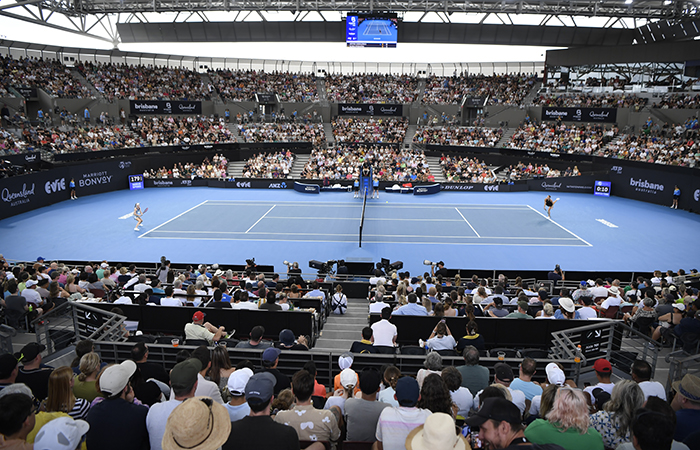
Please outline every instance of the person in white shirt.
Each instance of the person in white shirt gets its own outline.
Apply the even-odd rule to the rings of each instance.
[[[615,287],[608,288],[609,297],[601,303],[600,307],[603,312],[608,310],[611,307],[617,306],[619,307],[622,303],[622,299],[620,295],[619,289]]]
[[[595,399],[593,393],[594,389],[599,388],[612,395],[614,384],[611,380],[612,368],[610,362],[602,358],[595,361],[594,366],[593,366],[598,380],[598,384],[586,387],[584,390],[587,394],[592,406],[595,404]]]
[[[371,340],[375,347],[390,348],[393,350],[397,337],[397,327],[388,320],[391,316],[391,308],[387,307],[381,311],[382,319],[371,326],[373,332]]]
[[[198,376],[201,369],[201,362],[197,359],[191,358],[177,364],[170,372],[170,385],[172,389],[173,396],[170,400],[152,405],[147,415],[146,420],[151,450],[158,450],[162,449],[161,443],[163,438],[168,417],[173,410],[186,399],[194,397],[198,383]]]
[[[462,380],[462,374],[453,366],[448,366],[442,370],[441,375],[450,392],[453,403],[458,407],[457,415],[466,418],[473,405],[473,397],[468,388],[461,386]]]
[[[165,297],[160,300],[160,306],[184,306],[182,299],[173,297],[174,289],[171,285],[165,288]]]
[[[666,392],[664,386],[660,383],[655,381],[651,381],[651,367],[648,362],[641,360],[635,360],[631,368],[632,379],[638,383],[644,394],[645,400],[652,396],[658,397],[665,401],[666,399]]]
[[[431,351],[446,350],[452,350],[457,345],[451,333],[450,329],[446,326],[445,319],[443,319],[436,325],[427,342],[428,347]]]
[[[578,302],[585,306],[578,309],[579,314],[582,320],[596,319],[598,317],[597,312],[594,308],[590,307],[593,303],[593,298],[590,296],[580,296]]]
[[[21,296],[25,298],[27,302],[32,304],[35,308],[40,306],[43,302],[39,293],[36,289],[38,282],[34,280],[30,279],[25,283],[25,289],[21,292]]]
[[[247,291],[241,290],[238,299],[236,299],[236,296],[233,297],[234,303],[231,305],[232,309],[244,309],[257,310],[258,308],[257,304],[249,301],[249,295]]]
[[[590,289],[591,296],[595,299],[598,298],[608,298],[608,292],[607,287],[606,289],[604,285],[605,281],[599,278],[595,282],[595,286]]]
[[[209,348],[202,345],[194,350],[191,355],[191,359],[195,359],[200,362],[202,370],[199,371],[197,375],[197,384],[194,397],[207,396],[219,404],[224,405],[220,390],[217,384],[204,378],[204,376],[209,370],[211,366],[211,357]],[[173,400],[175,395],[174,390],[171,389],[170,400]]]

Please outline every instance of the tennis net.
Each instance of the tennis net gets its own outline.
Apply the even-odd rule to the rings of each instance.
[[[361,217],[359,229],[359,247],[363,246],[362,245],[362,239],[363,229],[365,217],[365,212],[367,200],[367,190],[364,190],[363,203],[361,215]]]

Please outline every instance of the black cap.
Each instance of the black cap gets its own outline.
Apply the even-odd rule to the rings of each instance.
[[[493,420],[497,422],[505,421],[511,424],[517,424],[521,423],[521,415],[517,406],[513,403],[503,398],[492,397],[486,399],[482,402],[481,406],[477,413],[466,419],[465,423],[471,427],[479,427],[488,420]]]
[[[24,364],[28,363],[32,361],[42,352],[46,350],[46,346],[35,342],[31,342],[23,347],[19,353],[15,354],[18,361]]]

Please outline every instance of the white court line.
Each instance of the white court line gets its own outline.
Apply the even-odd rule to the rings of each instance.
[[[264,218],[266,217],[268,213],[272,211],[277,205],[275,204],[262,216],[252,225],[251,226],[245,233],[247,233]]]
[[[462,222],[462,220],[454,219],[440,219],[418,218],[406,218],[376,217],[374,218],[366,217],[364,221],[398,221],[421,222]],[[357,217],[320,217],[314,216],[313,220],[321,219],[322,220],[353,220]],[[299,220],[309,220],[309,217],[292,217],[274,216],[270,216],[269,219]]]
[[[457,207],[453,208],[457,211],[462,218],[469,226],[472,230],[479,238],[481,237],[479,234],[470,223],[459,210]]]
[[[441,208],[446,207],[451,208],[456,206],[468,208],[470,207],[483,208],[504,209],[501,207],[515,207],[512,209],[528,209],[528,205],[516,204],[470,204],[454,203],[423,205],[413,203],[395,202],[390,202],[388,207],[407,206],[417,208]],[[276,201],[275,204],[279,206],[294,205],[324,206],[335,205],[353,207],[359,206],[359,203],[338,202],[316,202],[288,201],[286,202]],[[274,203],[271,201],[245,200],[233,200],[217,199],[217,200],[207,200],[208,205],[241,204],[255,204],[257,205]],[[366,206],[380,207],[380,205],[371,200]],[[382,208],[387,204],[381,204]]]
[[[481,241],[477,243],[463,242],[451,242],[439,241],[435,242],[426,241],[422,242],[415,242],[414,245],[447,245],[472,246],[476,245],[491,246],[506,246],[541,247],[543,244],[535,243],[530,244],[522,243],[490,243]],[[332,243],[343,243],[356,242],[357,235],[353,234],[353,240],[326,240],[322,239],[304,240],[293,241],[295,242],[309,242]],[[198,237],[197,240],[228,241],[250,241],[249,237],[233,238],[218,238]],[[405,242],[401,240],[393,241],[368,241],[367,244],[404,244]],[[188,237],[148,237],[145,239],[181,240],[192,240]],[[289,242],[289,239],[279,238],[281,239],[268,239],[264,241],[275,242]],[[556,244],[550,246],[565,247],[584,247],[581,245],[574,245]]]
[[[199,204],[194,206],[191,208],[174,217],[163,223],[141,235],[137,238],[141,238],[151,232],[156,230],[161,227],[169,223],[178,218],[204,204],[209,200],[205,200]]]
[[[123,219],[127,219],[133,216],[133,212],[131,212],[129,213],[118,218],[118,219],[123,220]]]
[[[463,236],[457,237],[445,236],[444,239],[489,239],[538,240],[545,240],[564,241],[568,240],[579,241],[579,238],[569,237],[564,238],[548,237],[499,237]],[[356,233],[327,233],[283,232],[260,232],[259,234],[266,236],[269,235],[309,236],[356,236]],[[248,233],[240,231],[224,231],[184,230],[180,231],[176,230],[162,230],[158,233],[198,234],[213,234],[236,235],[242,235]],[[363,236],[367,236],[385,238],[397,237],[406,238],[421,238],[425,235],[416,235],[394,234],[387,235],[377,234],[363,234]]]
[[[537,213],[546,219],[550,220],[551,222],[559,227],[577,238],[592,248],[592,244],[589,243],[585,240],[581,238],[574,233],[564,227],[542,213],[529,205],[527,205],[531,210]]]

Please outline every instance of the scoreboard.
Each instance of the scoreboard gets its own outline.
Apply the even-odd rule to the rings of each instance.
[[[611,189],[611,181],[595,181],[594,186],[594,196],[601,196],[610,197]]]
[[[141,174],[138,174],[134,175],[129,175],[128,178],[129,185],[129,189],[132,190],[144,189],[144,182],[143,175]]]

